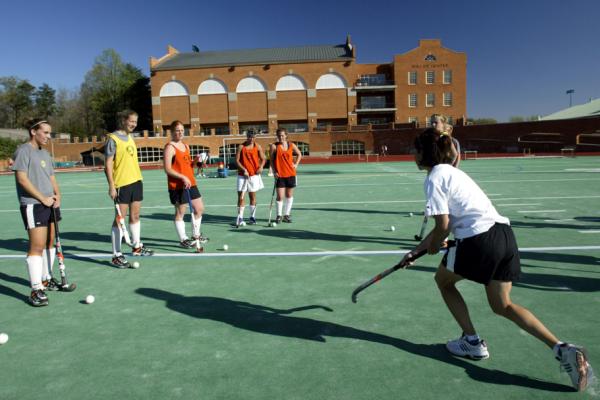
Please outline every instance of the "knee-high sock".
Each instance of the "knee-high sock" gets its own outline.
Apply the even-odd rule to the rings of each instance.
[[[44,249],[42,257],[43,261],[42,280],[48,280],[52,277],[53,265],[55,260],[56,248],[52,248],[50,249]]]
[[[35,290],[43,289],[42,280],[43,258],[42,256],[31,255],[26,258],[27,266],[31,288]]]
[[[141,221],[139,221],[135,223],[130,223],[129,228],[130,226],[131,237],[132,243],[134,247],[139,247],[141,244]]]
[[[112,226],[111,235],[111,240],[113,252],[113,255],[117,255],[121,254],[121,245],[123,236],[122,235],[121,231],[118,226]]]
[[[188,237],[186,234],[185,226],[185,222],[182,220],[175,220],[174,222],[176,231],[178,235],[180,241],[182,241],[188,239]]]
[[[277,207],[277,215],[280,216],[282,215],[283,209],[283,201],[276,201]]]
[[[193,217],[195,218],[195,223],[193,226],[193,236],[198,237],[200,236],[201,231],[202,215],[201,215]]]
[[[238,224],[242,221],[243,221],[243,217],[245,208],[245,206],[241,206],[239,207],[238,208],[238,213],[237,220],[236,220]]]
[[[250,207],[251,217],[254,218],[255,218],[256,210],[256,205],[251,205]]]
[[[285,210],[285,215],[290,215],[293,203],[293,197],[288,197],[287,200]]]

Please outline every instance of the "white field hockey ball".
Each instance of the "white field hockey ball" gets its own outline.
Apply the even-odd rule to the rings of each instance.
[[[223,250],[227,251],[229,247],[227,246],[229,245],[225,244],[223,246]]]
[[[85,301],[87,304],[91,304],[94,303],[95,299],[96,298],[92,295],[88,295],[87,297],[86,295]]]
[[[9,336],[5,333],[0,333],[0,345],[3,345],[7,343],[9,339]]]

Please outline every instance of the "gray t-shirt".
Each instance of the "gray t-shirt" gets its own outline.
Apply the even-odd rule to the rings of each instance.
[[[35,148],[29,142],[19,146],[13,155],[14,163],[11,169],[14,171],[21,171],[26,172],[28,178],[35,187],[45,196],[50,196],[54,195],[54,190],[51,182],[50,177],[54,175],[54,171],[50,154],[44,149]],[[38,200],[32,197],[17,181],[16,186],[18,198],[21,205],[34,204],[41,204]]]
[[[114,140],[110,137],[109,137],[106,144],[105,149],[105,157],[115,156],[116,152],[116,144]],[[122,131],[117,131],[113,133],[113,134],[123,141],[127,141],[128,139],[128,135],[123,133]]]

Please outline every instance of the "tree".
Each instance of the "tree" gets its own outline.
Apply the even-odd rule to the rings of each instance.
[[[48,85],[44,83],[35,91],[34,96],[34,108],[36,116],[42,118],[47,119],[54,114],[56,107],[56,101],[55,97],[56,91]]]
[[[470,125],[478,125],[493,124],[497,124],[498,122],[496,119],[492,118],[487,118],[483,117],[485,118],[475,118],[477,119],[469,118],[467,120],[467,124]]]
[[[541,118],[537,115],[533,115],[528,117],[520,116],[512,116],[509,118],[509,122],[518,122],[533,121],[537,121]]]
[[[33,96],[35,87],[26,80],[22,80],[16,77],[12,76],[10,77],[4,77],[0,78],[0,103],[2,103],[4,111],[6,115],[6,120],[1,124],[6,127],[13,128],[20,127],[24,121],[22,119],[31,112],[33,107]]]
[[[145,78],[140,69],[131,64],[123,62],[119,54],[114,49],[106,49],[96,59],[92,68],[86,75],[81,90],[82,94],[82,98],[89,99],[91,109],[97,113],[100,117],[102,122],[101,127],[108,131],[112,131],[116,129],[118,125],[117,113],[123,109],[131,107],[131,99],[130,101],[132,87],[136,87],[136,82],[141,79]],[[148,95],[148,101],[150,101],[149,93]],[[146,90],[142,86],[141,90]]]

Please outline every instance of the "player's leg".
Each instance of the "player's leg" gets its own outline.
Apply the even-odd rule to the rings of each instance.
[[[194,185],[189,191],[192,200],[191,201],[193,210],[194,220],[192,238],[194,241],[199,240],[200,243],[206,243],[209,239],[202,235],[202,220],[205,207],[201,195],[196,187]]]
[[[283,199],[285,196],[285,189],[287,189],[283,186],[279,187],[279,182],[278,185],[276,189],[276,203],[277,215],[275,221],[277,223],[281,223],[283,215]],[[278,182],[281,181],[282,178],[278,178]]]
[[[48,226],[41,226],[28,230],[29,242],[29,248],[26,260],[30,283],[31,289],[31,294],[29,298],[29,301],[31,305],[36,307],[48,305],[48,299],[44,292],[43,277],[43,253],[45,248],[48,235]]]
[[[256,193],[255,191],[249,191],[248,194],[249,195],[250,211],[249,224],[256,224],[256,210],[257,206]]]
[[[47,290],[56,291],[60,290],[59,284],[53,277],[53,267],[56,256],[56,250],[54,246],[55,234],[55,225],[51,222],[49,222],[48,234],[46,243],[43,254],[43,281],[44,289]],[[57,217],[59,220],[61,218]]]
[[[296,185],[296,177],[291,177],[288,181],[285,191],[286,201],[285,210],[283,220],[283,222],[292,223],[291,217],[291,213],[294,197],[293,198],[294,189]]]
[[[444,301],[447,307],[462,331],[461,337],[447,342],[446,347],[451,353],[458,356],[471,358],[476,360],[488,358],[489,354],[486,343],[479,338],[472,322],[466,302],[456,287],[456,283],[464,279],[448,269],[442,262],[438,267],[435,277],[436,283]]]
[[[132,254],[135,256],[151,256],[155,253],[146,247],[141,240],[141,222],[140,217],[143,198],[143,184],[141,180],[130,185],[131,187],[131,196],[129,206],[129,221],[133,247]]]

